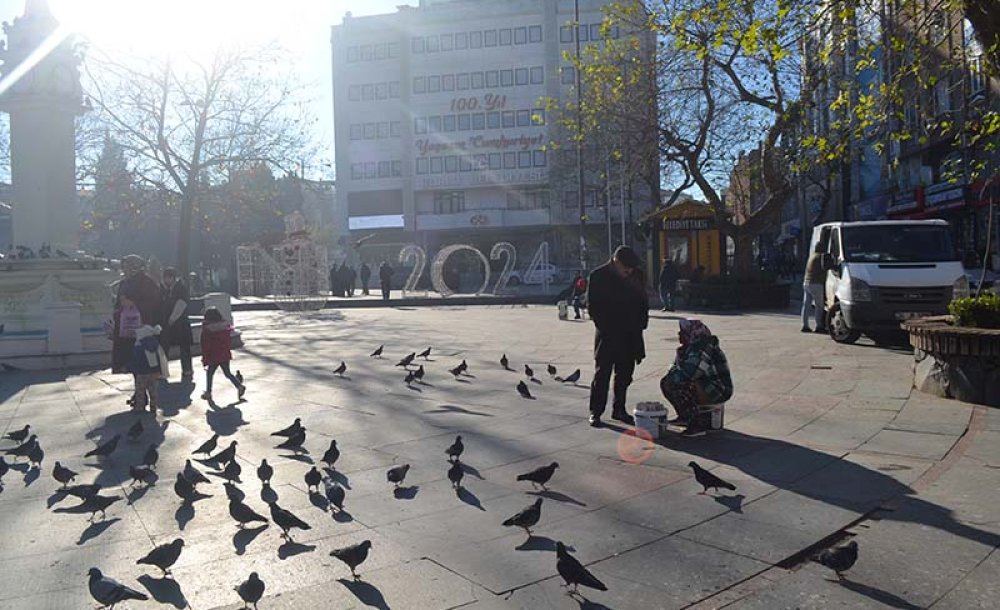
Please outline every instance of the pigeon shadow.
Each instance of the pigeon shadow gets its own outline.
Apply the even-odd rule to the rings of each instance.
[[[333,513],[333,518],[336,522],[341,523],[349,523],[355,520],[352,515],[344,509],[340,509]]]
[[[482,505],[480,499],[465,487],[459,487],[456,491],[457,497],[464,503],[485,512],[486,510]]]
[[[522,399],[532,400],[536,400],[536,397],[534,396],[521,396]]]
[[[80,537],[76,543],[77,547],[83,545],[87,542],[99,536],[121,519],[115,516],[114,518],[92,523],[81,533]]]
[[[532,490],[525,493],[528,495],[536,496],[582,507],[586,507],[587,504],[563,493],[551,490]]]
[[[515,550],[522,551],[545,551],[556,552],[556,541],[544,536],[538,536],[531,534],[523,543],[515,547]],[[568,550],[575,550],[568,546],[567,547]]]
[[[235,485],[231,483],[229,487],[224,487],[227,500],[235,500],[241,502],[245,500],[246,496],[245,492]]]
[[[346,375],[336,375],[332,378],[335,379],[339,379],[349,381],[353,380],[350,376]]]
[[[375,608],[379,610],[389,610],[389,607],[381,591],[373,585],[368,582],[343,579],[337,579],[342,584],[360,601],[367,606]]]
[[[879,588],[846,579],[836,581],[839,585],[845,588],[892,608],[897,608],[905,610],[920,610],[921,606],[915,605],[900,597],[894,594]]]
[[[460,377],[456,377],[455,380],[457,382],[466,384],[470,384],[472,383],[468,380],[464,379]]]
[[[169,604],[176,608],[181,609],[188,607],[188,602],[181,589],[179,584],[171,578],[163,577],[157,578],[147,575],[143,575],[136,580],[149,592],[153,599],[162,604]]]
[[[174,516],[180,530],[183,531],[188,523],[195,517],[195,509],[192,503],[185,502],[177,508]]]
[[[580,610],[612,610],[611,608],[601,603],[590,600],[582,595],[582,594],[578,592],[574,595],[569,595],[576,600],[579,605]]]
[[[409,390],[420,393],[422,393],[422,389],[418,387],[411,385],[406,385],[405,387]]]
[[[242,555],[246,553],[247,548],[257,537],[261,533],[269,527],[266,523],[256,527],[239,529],[233,536],[232,542],[237,555]]]
[[[327,467],[323,469],[329,479],[338,483],[346,489],[350,490],[351,489],[349,477],[337,470]]]
[[[418,380],[417,383],[421,386],[431,388],[437,387],[433,384],[429,383],[422,380]]]
[[[125,497],[127,504],[132,505],[146,495],[152,485],[144,485],[136,487],[132,487],[126,494]]]
[[[250,423],[244,420],[242,411],[235,406],[237,402],[222,408],[212,407],[212,409],[206,411],[206,419],[209,426],[213,432],[222,436],[230,436],[236,433],[241,427]]]
[[[486,417],[494,417],[493,414],[471,410],[455,405],[440,405],[435,409],[424,411],[425,414],[456,413]]]
[[[277,502],[278,498],[277,492],[269,485],[261,489],[260,497],[262,501],[268,504],[273,502]]]
[[[57,490],[47,498],[47,508],[51,509],[52,507],[60,502],[70,495],[64,490],[60,489]]]
[[[282,454],[279,457],[300,462],[311,465],[315,463],[313,459],[309,456],[307,451],[303,453]]]
[[[40,467],[33,467],[28,470],[25,474],[23,478],[25,487],[29,486],[33,483],[39,478],[41,470]]]
[[[725,496],[714,496],[714,500],[718,503],[726,507],[731,511],[739,514],[743,514],[742,505],[746,495],[743,494],[735,494],[737,495]]]
[[[538,385],[543,385],[543,382],[540,380],[536,378],[531,378],[529,381]]]
[[[278,548],[278,555],[279,559],[284,560],[297,555],[314,551],[317,547],[314,545],[309,545],[298,543],[289,539]]]
[[[312,505],[326,512],[330,504],[324,495],[319,493],[315,491],[309,491],[309,498]]]
[[[464,473],[471,476],[481,480],[485,480],[479,471],[474,467],[463,462],[459,462]]]
[[[393,494],[396,499],[405,500],[411,500],[415,498],[419,490],[419,486],[415,485],[405,487],[398,487],[393,489]]]

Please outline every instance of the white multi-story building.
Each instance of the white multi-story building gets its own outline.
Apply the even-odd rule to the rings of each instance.
[[[557,261],[573,266],[578,251],[580,219],[574,147],[553,150],[551,144],[560,137],[556,117],[547,115],[544,99],[570,101],[576,77],[564,54],[575,52],[573,0],[422,0],[418,7],[400,6],[396,13],[364,17],[347,16],[332,32],[338,206],[354,236],[376,233],[376,238],[365,243],[364,259],[391,258],[401,245],[416,242],[432,254],[443,245],[468,242],[486,253],[496,241],[512,241],[525,255],[547,240]],[[649,188],[628,188],[628,205],[621,206],[625,190],[594,178],[587,187],[588,239],[606,252],[606,204],[610,195],[616,242],[621,220],[639,219],[654,197]],[[602,0],[580,0],[580,43],[601,39]]]

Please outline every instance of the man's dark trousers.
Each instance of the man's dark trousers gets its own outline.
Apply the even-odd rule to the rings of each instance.
[[[632,381],[632,377],[635,367],[635,360],[633,355],[626,349],[614,345],[602,344],[597,349],[595,355],[595,374],[591,384],[590,405],[590,413],[599,418],[603,415],[607,402],[612,373],[614,373],[614,392],[612,414],[618,414],[627,413],[626,408],[627,390]]]

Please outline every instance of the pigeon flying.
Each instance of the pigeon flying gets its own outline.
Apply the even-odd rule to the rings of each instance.
[[[238,528],[243,529],[249,523],[255,522],[268,523],[267,519],[253,510],[247,505],[240,500],[230,499],[229,506],[229,515],[237,522]]]
[[[464,470],[460,462],[455,461],[449,469],[447,475],[452,484],[455,489],[461,489],[461,482],[464,476]]]
[[[360,543],[331,551],[330,556],[337,558],[348,566],[351,570],[352,576],[356,582],[361,579],[357,573],[356,568],[365,561],[367,557],[372,544],[370,540],[365,540]]]
[[[343,510],[343,506],[346,496],[346,492],[344,488],[336,482],[328,480],[324,482],[326,497],[332,507],[336,507],[338,512]]]
[[[234,589],[245,604],[246,609],[252,604],[256,610],[257,604],[263,596],[265,589],[265,585],[256,572],[252,572],[247,580]]]
[[[525,364],[524,367],[524,372],[526,376],[530,379],[534,379],[534,372],[532,368],[527,364]]]
[[[144,427],[141,419],[138,419],[129,429],[127,432],[127,436],[129,440],[134,441],[138,439],[142,435],[144,431]]]
[[[541,513],[542,498],[537,498],[535,502],[509,518],[502,523],[503,526],[514,526],[523,528],[527,533],[530,538],[531,534],[531,527],[537,524],[540,519]]]
[[[296,418],[293,423],[289,426],[281,430],[271,433],[271,436],[291,437],[298,432],[303,429],[300,418]]]
[[[500,361],[499,361],[501,365],[505,370],[509,370],[509,361],[506,355],[507,354],[503,354],[500,359]]]
[[[408,367],[412,362],[417,355],[414,353],[410,353],[398,362],[395,366],[399,367],[400,366],[404,367]]]
[[[581,585],[601,591],[607,591],[607,587],[587,570],[577,559],[570,555],[565,546],[562,542],[556,542],[557,562],[557,572],[562,577],[565,582],[565,586],[573,585],[573,589],[572,593],[576,593],[579,585]]]
[[[316,492],[318,493],[319,486],[322,481],[322,476],[314,465],[304,476],[304,480],[307,485],[307,491],[312,492],[312,488],[316,488]]]
[[[347,369],[346,363],[343,360],[338,367],[333,371],[336,375],[343,376]]]
[[[173,542],[159,546],[155,548],[143,558],[137,560],[136,564],[142,564],[151,565],[159,568],[164,576],[170,575],[170,567],[176,563],[184,546],[184,540],[181,538],[177,538]]]
[[[459,459],[464,450],[464,446],[462,442],[462,438],[459,434],[454,442],[454,443],[447,448],[445,452],[448,456],[450,461],[459,461]]]
[[[290,437],[284,442],[276,446],[276,448],[292,450],[296,453],[303,451],[303,446],[306,439],[306,430],[303,428],[294,435]]]
[[[269,486],[274,471],[272,466],[268,464],[266,459],[262,459],[261,463],[257,470],[257,476],[264,486]]]
[[[387,481],[394,484],[397,489],[404,480],[410,468],[410,464],[404,464],[391,467],[387,472]]]
[[[550,480],[559,465],[556,461],[550,464],[517,476],[516,481],[528,481],[532,483],[533,487],[537,487],[537,485],[541,485],[542,489],[546,490],[545,484]]]
[[[188,504],[192,503],[196,498],[197,493],[193,484],[184,477],[182,473],[177,473],[174,488],[175,494],[182,499],[183,503]]]
[[[8,433],[4,435],[4,439],[13,441],[17,443],[21,443],[28,437],[30,429],[30,425],[26,425],[19,430],[13,431]]]
[[[557,368],[553,365],[548,363],[547,368],[547,372],[549,375],[554,377],[557,373]]]
[[[523,381],[519,381],[516,388],[521,397],[530,399],[532,396],[527,385]]]
[[[375,358],[381,358],[384,349],[384,345],[380,345],[379,347],[370,354],[370,357]]]
[[[195,467],[192,464],[190,460],[186,460],[185,466],[182,472],[185,478],[194,485],[202,483],[210,484],[210,480]]]
[[[278,506],[276,502],[269,503],[271,519],[278,527],[282,529],[282,537],[290,541],[292,540],[291,536],[289,532],[292,528],[296,528],[304,530],[311,530],[310,526],[287,510]]]
[[[214,433],[213,436],[209,439],[200,445],[193,453],[194,455],[203,454],[207,456],[211,454],[216,448],[219,435]]]
[[[98,446],[94,449],[84,455],[84,457],[92,457],[90,456],[105,457],[110,456],[115,450],[120,439],[120,435],[116,435],[108,441]]]
[[[433,348],[429,347],[427,349],[417,354],[417,357],[420,357],[426,359],[424,360],[428,360],[432,349]]]
[[[98,568],[91,568],[88,572],[88,588],[92,598],[105,607],[112,607],[121,602],[129,600],[137,600],[144,601],[149,599],[147,595],[128,587],[109,577],[104,576]]]
[[[70,469],[61,465],[59,461],[56,460],[52,475],[55,480],[60,483],[64,489],[78,474]]]
[[[330,445],[322,457],[321,462],[325,463],[332,469],[334,469],[336,463],[340,456],[340,452],[337,446],[336,439],[330,441]]]
[[[722,479],[701,467],[696,462],[692,461],[688,465],[693,469],[696,481],[704,487],[702,494],[706,494],[709,489],[713,489],[717,490],[720,488],[736,491],[736,486]]]
[[[813,558],[815,561],[835,571],[839,580],[844,580],[843,573],[850,569],[855,563],[858,557],[858,545],[857,541],[853,540],[844,545],[825,550]]]

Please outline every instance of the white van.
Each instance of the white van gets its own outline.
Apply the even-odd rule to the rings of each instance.
[[[969,284],[946,221],[942,220],[901,221],[835,222],[815,226],[810,246],[814,250],[819,243],[826,275],[824,308],[830,336],[839,343],[853,343],[864,333],[875,338],[886,331],[898,331],[901,320],[920,316],[945,314],[950,300],[969,295]]]

